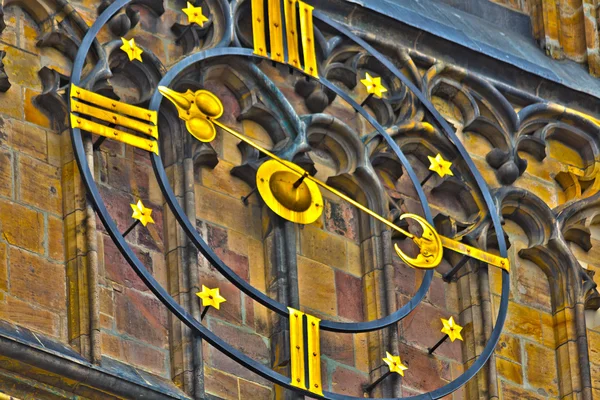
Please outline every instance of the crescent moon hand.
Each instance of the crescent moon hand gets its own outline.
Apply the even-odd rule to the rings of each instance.
[[[400,220],[407,219],[411,219],[415,221],[421,226],[423,233],[421,237],[414,236],[412,239],[419,248],[420,251],[416,258],[411,258],[402,251],[397,244],[394,245],[396,253],[408,265],[419,268],[428,269],[437,267],[441,262],[443,254],[443,249],[440,235],[436,231],[424,218],[414,214],[404,214],[400,216]]]

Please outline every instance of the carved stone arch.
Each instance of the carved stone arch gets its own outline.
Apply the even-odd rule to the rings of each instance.
[[[586,299],[595,297],[594,288],[575,256],[569,248],[564,234],[566,225],[564,221],[576,213],[572,210],[582,207],[580,205],[564,211],[561,218],[561,211],[552,212],[544,202],[536,196],[522,189],[502,188],[494,192],[504,218],[510,218],[519,224],[527,234],[529,241],[528,247],[520,250],[517,254],[522,258],[533,262],[546,274],[550,285],[552,308],[552,324],[556,333],[554,345],[557,359],[560,396],[566,396],[573,392],[590,392],[591,384],[588,366],[589,360],[585,327],[585,317],[584,312]],[[518,271],[513,268],[511,274]]]
[[[176,38],[174,43],[182,46],[183,54],[187,54],[201,51],[204,49],[227,46],[234,40],[236,36],[231,22],[231,7],[228,1],[222,0],[208,0],[202,4],[203,13],[208,20],[201,26],[197,24],[187,24],[173,23],[171,30]]]
[[[132,63],[124,52],[119,49],[122,44],[121,40],[114,40],[104,45],[106,52],[111,75],[107,82],[97,81],[94,85],[95,91],[109,97],[116,97],[131,104],[142,105],[146,105],[154,92],[162,76],[166,73],[166,69],[156,55],[151,51],[141,46],[139,46],[143,51],[142,55],[143,63]],[[121,95],[115,93],[115,88],[122,90]],[[139,89],[139,93],[135,93],[131,95],[134,89]],[[127,98],[122,98],[124,94]]]
[[[335,171],[332,175],[325,178],[327,183],[336,189],[341,191],[355,200],[381,215],[387,215],[387,201],[384,190],[372,166],[367,157],[367,148],[358,137],[357,133],[342,121],[332,116],[324,114],[313,114],[303,118],[307,124],[306,137],[312,150],[325,153],[335,164]],[[360,224],[360,237],[365,238],[379,234],[382,228],[378,227],[379,223],[361,212],[359,216]]]
[[[478,192],[468,180],[469,174],[463,174],[464,164],[458,161],[453,164],[454,176],[447,176],[440,179],[436,174],[424,184],[431,202],[438,205],[443,204],[445,208],[455,210],[454,214],[447,216],[452,218],[455,224],[465,228],[458,235],[466,235],[474,226],[475,222],[482,217],[483,202]],[[422,181],[430,174],[429,166],[431,163],[428,157],[435,157],[438,153],[448,160],[457,160],[457,155],[455,149],[439,132],[430,125],[416,124],[425,128],[419,131],[410,128],[414,125],[408,124],[404,132],[395,131],[393,137],[407,157],[415,158],[416,163],[411,164]],[[412,183],[405,180],[402,188],[413,194]]]
[[[541,161],[547,156],[548,140],[556,140],[576,153],[580,158],[581,165],[565,165],[564,169],[555,174],[555,178],[565,193],[565,201],[569,202],[575,200],[594,195],[600,188],[600,183],[598,179],[600,168],[599,160],[600,138],[600,127],[594,120],[572,111],[568,111],[563,107],[551,104],[533,104],[522,109],[519,113],[521,124],[518,134],[517,142],[518,150],[526,151]]]
[[[471,104],[471,106],[477,105],[478,107],[468,114],[473,115],[472,124],[480,118],[484,123],[497,125],[507,140],[514,133],[518,126],[518,118],[513,108],[505,97],[488,81],[461,68],[447,65],[442,62],[436,62],[423,77],[423,86],[428,89],[426,92],[430,99],[436,87],[445,80],[446,84],[450,81],[454,83],[454,88],[462,88],[464,93],[470,96],[467,103],[463,100],[462,105]]]

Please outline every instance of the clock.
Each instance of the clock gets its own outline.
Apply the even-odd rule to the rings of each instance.
[[[502,269],[502,296],[495,327],[482,353],[462,375],[448,384],[418,398],[441,398],[460,388],[479,371],[494,352],[507,313],[510,264],[498,213],[489,189],[453,130],[424,95],[398,68],[375,49],[348,29],[302,1],[293,0],[282,2],[269,0],[268,23],[263,1],[251,0],[252,47],[215,47],[191,54],[173,65],[159,82],[147,109],[111,99],[84,87],[82,73],[88,51],[96,36],[107,21],[133,0],[117,0],[102,13],[85,36],[74,63],[69,96],[71,131],[75,155],[90,198],[100,219],[123,256],[148,287],[173,314],[211,345],[243,366],[275,384],[312,397],[328,399],[347,399],[352,397],[322,390],[320,337],[322,330],[338,335],[377,331],[396,324],[412,312],[424,298],[431,285],[434,271],[449,253],[462,258],[448,274],[454,274],[470,258]],[[374,226],[394,232],[393,250],[407,266],[427,270],[421,285],[407,304],[381,318],[363,322],[346,322],[317,317],[278,301],[254,287],[228,265],[196,230],[195,221],[189,220],[170,186],[161,156],[159,113],[163,107],[170,107],[195,142],[209,144],[226,136],[238,142],[241,150],[252,156],[251,162],[239,166],[252,190],[272,215],[298,227],[313,224],[321,218],[325,209],[325,198],[333,198],[354,208]],[[288,321],[291,376],[280,374],[228,344],[177,303],[144,267],[124,238],[129,231],[120,233],[101,196],[85,156],[81,131],[86,131],[145,150],[152,163],[155,175],[165,200],[189,240],[215,269],[250,298]],[[385,188],[385,178],[373,173],[373,163],[390,163],[401,166],[413,188],[419,211],[403,212],[396,199],[390,197],[394,212],[373,206],[369,199],[356,198],[336,179],[322,179],[308,154],[317,150],[318,144],[307,135],[306,124],[299,119],[293,129],[296,135],[269,147],[223,120],[228,111],[218,94],[204,87],[191,89],[188,78],[190,71],[203,71],[199,66],[220,59],[241,60],[285,66],[297,77],[297,92],[310,85],[321,85],[324,103],[334,99],[354,111],[368,129],[364,136],[347,135],[338,146],[355,146],[361,166],[346,166],[345,176],[356,175],[356,183],[368,178]],[[487,210],[483,217],[494,231],[499,254],[467,244],[463,239],[467,235],[444,235],[436,227],[424,183],[436,174],[441,178],[451,175],[463,175],[473,182]],[[400,118],[390,103],[409,92],[425,108],[430,119],[427,129],[439,131],[446,139],[451,153],[461,160],[451,162],[440,152],[428,155],[430,174],[420,181],[411,160],[388,132],[391,118]],[[329,73],[340,65],[320,65],[316,49],[316,21],[362,49],[374,59],[385,80],[365,63],[358,78],[368,95],[359,103],[351,81],[344,86],[344,74]],[[132,39],[123,39],[121,49],[132,62],[143,62],[143,52]],[[399,355],[388,352],[383,361],[392,373],[404,375],[406,368]],[[224,300],[216,289],[204,288],[201,296],[204,306],[218,308]],[[460,328],[452,317],[443,323],[443,332],[453,341],[460,337]],[[185,12],[193,23],[204,23],[201,8],[188,5]],[[133,207],[135,218],[145,225],[151,213],[139,203]],[[274,88],[278,85],[255,68],[268,86]],[[387,91],[389,95],[387,103],[381,100]],[[320,143],[329,138],[321,134]]]

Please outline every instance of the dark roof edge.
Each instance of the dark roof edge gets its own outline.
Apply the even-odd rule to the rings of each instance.
[[[575,62],[567,61],[559,61],[548,59],[549,63],[554,63],[557,67],[566,68],[563,73],[572,71],[585,73],[586,77],[579,86],[562,78],[553,70],[489,45],[474,38],[468,36],[463,32],[448,25],[442,24],[428,16],[405,7],[401,2],[391,3],[385,0],[340,0],[350,7],[358,7],[375,12],[386,18],[390,18],[410,27],[436,37],[441,40],[455,44],[469,50],[511,66],[526,73],[531,74],[550,82],[561,86],[583,95],[567,96],[569,99],[578,97],[600,99],[600,80],[593,85],[588,85],[585,81],[592,78],[583,67],[579,72]],[[353,21],[357,18],[354,11],[348,13],[345,17],[335,11],[331,6],[327,7],[327,2],[319,2],[318,7],[327,9],[325,11],[338,21],[346,23]],[[578,101],[580,107],[591,107],[595,113],[600,109],[589,104],[582,104]],[[533,95],[540,95],[536,89],[529,88],[525,90]],[[495,75],[480,73],[484,76],[495,79]],[[549,86],[542,81],[537,86]],[[354,29],[363,29],[363,27],[352,25]],[[510,79],[504,83],[512,85]],[[335,0],[330,3],[337,3]]]

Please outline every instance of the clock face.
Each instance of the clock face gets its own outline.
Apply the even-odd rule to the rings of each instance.
[[[415,84],[374,48],[342,26],[300,1],[284,2],[284,9],[270,10],[268,27],[261,1],[245,2],[247,18],[253,20],[248,32],[237,32],[239,41],[251,47],[219,47],[196,52],[175,63],[159,81],[147,107],[134,106],[86,89],[81,74],[87,52],[100,27],[130,1],[120,0],[108,7],[88,32],[75,62],[70,93],[71,128],[76,157],[95,209],[115,243],[135,271],[171,312],[210,344],[245,367],[276,384],[315,397],[331,399],[347,398],[322,389],[327,371],[321,371],[321,337],[324,331],[330,337],[380,331],[396,324],[413,312],[428,293],[436,270],[449,280],[468,262],[482,262],[503,270],[503,292],[496,326],[482,354],[460,378],[429,393],[432,398],[440,398],[456,390],[479,371],[494,350],[507,312],[509,263],[498,214],[486,184],[449,125]],[[147,151],[165,201],[190,242],[201,253],[201,259],[245,297],[280,317],[289,332],[290,374],[282,375],[233,347],[177,303],[143,266],[119,231],[103,202],[87,162],[82,141],[82,130]],[[327,276],[337,283],[337,271],[357,279],[372,270],[388,268],[393,265],[423,270],[423,278],[409,300],[386,313],[373,313],[374,319],[360,313],[337,315],[328,308],[343,307],[339,304],[327,304]],[[224,226],[239,226],[240,243],[259,242],[260,253],[269,255],[258,274],[269,274],[274,282],[282,269],[295,269],[301,286],[297,295],[280,293],[252,279],[254,263],[244,269],[209,236]],[[165,159],[173,160],[187,158],[198,167],[194,188],[196,220],[189,220],[190,209],[181,205],[165,169]],[[199,296],[204,306],[220,309],[228,296],[204,283]],[[409,374],[397,350],[390,350],[382,360],[393,374]],[[133,63],[145,62],[143,51],[132,39],[123,39],[121,49]],[[460,326],[450,314],[439,325],[450,340],[462,339]],[[134,217],[145,226],[151,213],[140,203],[133,205]],[[204,24],[201,7],[187,7],[190,23]],[[495,245],[485,249],[469,238],[479,236],[485,231]],[[346,295],[349,302],[363,294],[359,292]]]

